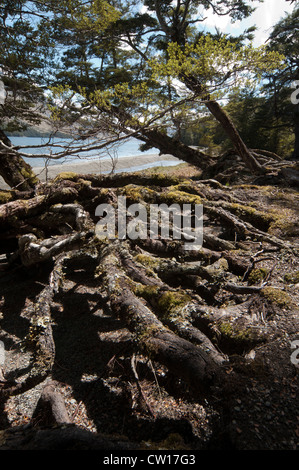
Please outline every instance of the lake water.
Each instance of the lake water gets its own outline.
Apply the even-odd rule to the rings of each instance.
[[[159,150],[155,148],[142,152],[138,149],[142,142],[134,138],[132,138],[120,144],[120,145],[98,151],[88,151],[83,153],[78,156],[70,156],[65,159],[53,160],[48,160],[48,165],[67,164],[77,162],[81,162],[93,160],[100,161],[108,160],[115,156],[119,159],[123,157],[129,157],[140,156],[148,154],[159,154]],[[29,146],[21,151],[25,153],[50,155],[50,147],[36,148],[30,146],[46,144],[48,139],[39,137],[18,137],[10,136],[10,140],[15,146],[23,145]],[[34,167],[43,167],[45,164],[46,158],[36,158],[24,157],[24,160]],[[167,166],[178,164],[178,162],[163,160],[162,156],[161,161],[146,165],[139,165],[138,168],[143,169],[147,167],[162,165]],[[70,139],[55,138],[51,141],[60,145],[63,141],[68,145],[71,141]],[[53,154],[56,149],[52,149]]]

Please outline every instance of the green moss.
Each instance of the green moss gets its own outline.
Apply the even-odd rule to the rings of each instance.
[[[190,296],[178,292],[168,291],[170,292],[166,292],[159,298],[158,303],[158,307],[159,305],[160,309],[166,312],[169,312],[178,307],[182,307],[188,302],[191,300]]]
[[[297,272],[289,273],[285,274],[284,279],[285,282],[291,284],[289,283],[295,284],[299,283],[299,271],[295,271]]]
[[[135,202],[137,202],[141,200],[142,198],[142,194],[139,187],[134,185],[127,185],[122,191],[123,195],[127,197],[130,201]]]
[[[139,283],[135,288],[135,294],[142,297],[152,305],[156,307],[159,313],[159,318],[163,321],[174,321],[182,321],[186,320],[188,316],[188,312],[183,312],[182,310],[188,303],[192,301],[191,297],[184,293],[175,291],[171,291],[163,292],[159,287],[155,286],[145,286]]]
[[[170,190],[166,192],[165,192],[160,195],[160,199],[164,202],[170,204],[181,204],[179,205],[186,204],[201,204],[202,202],[200,196],[188,193],[184,191],[174,190]]]
[[[78,175],[74,172],[61,172],[55,177],[54,182],[67,179],[68,180],[74,180],[77,176]]]
[[[142,284],[136,284],[136,287],[135,285],[134,290],[135,294],[142,297],[146,300],[150,302],[152,299],[157,297],[159,293],[159,288],[156,286],[145,286]]]
[[[255,284],[260,282],[264,280],[269,272],[270,271],[264,268],[255,268],[257,269],[253,269],[248,277],[248,280],[249,284]]]
[[[285,236],[293,236],[297,234],[298,232],[298,223],[293,223],[295,222],[290,220],[286,214],[285,218],[282,214],[281,216],[277,216],[277,220],[276,218],[271,224],[269,228],[269,233],[274,235]]]
[[[273,303],[282,308],[291,308],[295,305],[290,295],[280,289],[278,289],[271,287],[266,287],[261,290],[261,295],[268,300]]]
[[[12,200],[12,196],[11,192],[7,191],[0,191],[0,204],[4,204]]]
[[[22,167],[20,171],[22,175],[25,179],[30,181],[30,183],[34,185],[38,183],[38,181],[39,181],[37,177],[34,173],[30,165],[26,166],[27,167]]]
[[[139,186],[131,184],[126,186],[122,188],[121,193],[122,195],[127,197],[129,201],[129,202],[136,203],[143,201],[143,200],[149,202],[154,202],[156,197],[156,193],[154,190],[141,186]]]
[[[139,263],[153,269],[159,265],[159,260],[158,260],[151,256],[143,254],[138,254],[134,259]]]
[[[148,169],[142,173],[146,174],[150,174],[151,182],[151,184],[163,187],[180,183],[180,182],[182,178],[178,176],[171,175],[169,174],[169,170],[165,171],[166,167],[156,167],[153,169]]]
[[[191,297],[186,294],[178,292],[168,291],[159,296],[157,303],[160,314],[161,319],[165,321],[175,322],[183,322],[188,320],[189,313],[185,310],[184,312],[183,308],[192,300]]]
[[[219,325],[218,324],[218,328],[222,335],[230,337],[233,336],[233,329],[232,325],[228,322],[224,322]]]
[[[188,180],[184,180],[178,184],[170,186],[169,189],[171,191],[179,191],[184,192],[188,194],[193,194],[197,195],[197,189],[192,185],[192,181]]]
[[[294,195],[287,196],[284,194],[275,193],[275,198],[273,195],[273,188],[271,194],[274,203],[278,203],[277,207],[272,205],[272,209],[267,210],[267,212],[258,210],[254,207],[255,203],[246,205],[233,203],[228,205],[231,210],[240,217],[261,229],[273,235],[282,236],[280,235],[290,236],[295,235],[298,231],[298,221],[292,210],[286,207],[286,201],[290,205],[290,201],[295,208],[296,204],[296,199]]]
[[[248,205],[244,205],[233,203],[231,207],[235,214],[254,225],[258,225],[263,230],[267,231],[272,223],[277,219],[273,214],[266,213],[268,212],[259,211],[253,207]]]
[[[87,179],[80,178],[78,181],[79,185],[80,183],[81,188],[87,187],[91,187],[92,186],[92,182],[89,180],[85,180]]]
[[[246,327],[242,328],[240,326],[234,325],[228,322],[223,322],[216,326],[220,332],[222,337],[222,342],[234,344],[236,348],[246,349],[250,346],[255,344],[263,340],[257,333],[255,329],[250,327]]]

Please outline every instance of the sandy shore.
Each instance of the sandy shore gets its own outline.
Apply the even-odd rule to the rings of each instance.
[[[61,172],[73,172],[83,174],[103,174],[111,172],[113,167],[111,159],[108,160],[94,160],[69,163],[49,166],[47,172],[44,167],[34,167],[34,171],[39,177],[41,181],[46,181],[47,178],[51,179]],[[128,171],[136,171],[140,169],[156,166],[174,164],[179,164],[181,161],[169,154],[158,155],[156,154],[143,154],[143,155],[131,157],[122,157],[117,160],[115,168],[115,172]],[[0,189],[8,189],[8,187],[0,176]]]

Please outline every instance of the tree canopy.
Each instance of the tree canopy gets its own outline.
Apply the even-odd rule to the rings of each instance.
[[[238,37],[205,32],[205,15],[210,11],[218,15],[228,15],[232,22],[250,16],[253,10],[249,1],[162,1],[117,1],[111,2],[70,0],[59,3],[44,0],[40,2],[7,2],[2,7],[1,38],[5,46],[1,67],[6,94],[5,104],[0,105],[2,131],[11,132],[46,118],[55,132],[63,130],[74,134],[76,145],[69,149],[57,148],[52,158],[76,154],[86,148],[86,138],[92,138],[92,148],[99,150],[121,138],[134,135],[144,142],[144,148],[155,147],[165,153],[165,138],[171,154],[177,146],[177,156],[198,164],[203,158],[203,151],[197,155],[180,139],[185,125],[209,111],[219,124],[225,137],[248,167],[257,172],[263,170],[256,157],[249,151],[245,141],[222,103],[223,99],[228,100],[228,92],[245,89],[269,76],[270,81],[285,69],[283,52],[290,57],[291,51],[276,46],[255,48],[250,43],[255,27],[250,28]],[[179,148],[172,140],[181,142]],[[25,149],[19,156],[26,155]]]

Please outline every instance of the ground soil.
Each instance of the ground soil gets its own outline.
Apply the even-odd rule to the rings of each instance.
[[[93,433],[103,433],[111,438],[126,440],[131,448],[155,449],[260,450],[297,450],[299,442],[299,412],[298,391],[299,365],[292,345],[299,340],[299,280],[290,274],[299,272],[298,252],[290,251],[287,247],[276,252],[259,266],[271,274],[270,285],[288,294],[291,304],[269,300],[263,320],[272,331],[265,341],[251,347],[237,346],[222,337],[221,347],[230,357],[230,367],[225,371],[228,377],[232,374],[230,386],[223,389],[219,385],[206,393],[194,394],[182,380],[174,376],[162,365],[150,360],[134,349],[134,337],[122,320],[114,316],[107,301],[99,291],[99,287],[92,270],[75,269],[65,280],[63,289],[51,305],[52,327],[56,351],[51,380],[63,397],[70,420],[77,426]],[[51,266],[38,266],[26,270],[21,267],[10,272],[2,273],[0,278],[1,340],[5,344],[6,358],[3,372],[8,380],[23,380],[29,372],[32,355],[24,343],[31,311],[36,296],[47,283]],[[227,194],[252,204],[265,212],[275,210],[287,213],[289,227],[277,224],[275,234],[294,244],[299,243],[298,220],[298,193],[296,188],[271,184],[252,185],[248,178],[244,181],[226,181]],[[46,423],[36,408],[44,382],[25,393],[2,400],[0,412],[0,447],[5,448],[1,435],[7,429],[19,431],[26,428],[52,427],[53,423]],[[198,178],[197,170],[183,165],[171,170],[173,175],[183,173],[184,177]],[[229,305],[235,295],[221,291],[217,293],[219,305]],[[255,298],[255,294],[244,294],[239,297],[239,302]],[[258,251],[260,246],[252,243],[251,255]],[[261,315],[259,300],[256,296],[256,309]],[[260,286],[260,280],[254,280],[253,285]],[[133,364],[139,376],[137,381]],[[250,250],[246,256],[249,263]]]

